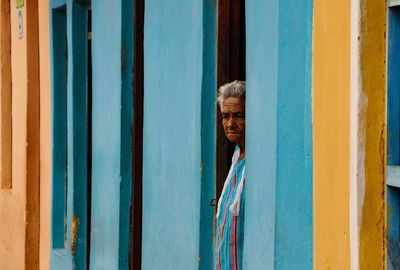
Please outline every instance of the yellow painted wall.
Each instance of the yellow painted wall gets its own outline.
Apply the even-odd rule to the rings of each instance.
[[[23,39],[18,39],[16,1],[10,1],[11,21],[11,36],[12,48],[11,52],[12,70],[12,189],[6,190],[0,190],[0,219],[1,223],[0,230],[0,269],[24,269],[25,259],[25,216],[26,194],[26,160],[27,122],[27,49],[26,34]],[[26,19],[22,28],[26,30]],[[26,14],[25,7],[22,13]]]
[[[345,270],[350,268],[349,208],[349,142],[350,58],[350,1],[346,0],[329,1],[323,0],[314,0],[313,52],[313,142],[314,174],[314,269],[330,269]]]
[[[51,95],[50,72],[50,53],[49,4],[49,0],[39,0],[39,43],[40,65],[40,162],[40,228],[40,270],[48,270],[50,266],[50,238],[51,228],[50,223],[51,193]]]
[[[375,269],[384,269],[385,257],[385,232],[384,228],[385,224],[385,200],[384,195],[385,187],[384,183],[386,157],[385,144],[386,139],[385,128],[385,110],[386,106],[385,102],[386,88],[385,82],[386,78],[386,65],[385,61],[386,55],[386,5],[385,1],[374,1],[362,0],[360,8],[361,12],[360,39],[360,55],[361,87],[362,95],[366,97],[368,105],[361,110],[359,116],[364,121],[365,145],[365,193],[362,210],[362,218],[360,232],[360,269],[364,270]]]

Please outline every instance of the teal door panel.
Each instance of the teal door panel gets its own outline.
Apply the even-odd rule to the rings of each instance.
[[[51,55],[52,67],[52,136],[53,140],[52,151],[52,200],[51,269],[86,269],[86,238],[87,214],[86,205],[87,161],[86,157],[87,141],[87,52],[86,42],[87,34],[87,7],[72,1],[56,1],[51,3],[51,35],[52,51]]]
[[[145,7],[144,40],[144,118],[143,141],[143,220],[142,243],[142,269],[147,270],[172,269],[199,269],[199,263],[205,269],[212,269],[212,247],[213,209],[209,205],[214,193],[214,169],[215,123],[215,1],[165,1],[147,0]]]
[[[92,180],[90,264],[90,269],[96,270],[107,269],[128,269],[130,214],[132,179],[132,140],[131,133],[133,112],[132,81],[133,53],[133,1],[119,0],[114,1],[104,0],[92,1],[92,85],[93,89],[92,110]]]

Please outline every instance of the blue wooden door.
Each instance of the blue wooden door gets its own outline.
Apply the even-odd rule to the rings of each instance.
[[[92,2],[92,79],[93,87],[92,114],[92,187],[91,215],[90,254],[90,269],[96,270],[123,269],[128,269],[130,216],[132,178],[132,140],[131,133],[133,112],[132,81],[133,49],[133,0],[97,0]]]
[[[387,270],[399,269],[400,265],[400,78],[399,74],[400,68],[400,4],[396,1],[388,1],[388,30],[387,63],[387,123],[388,127],[387,134],[388,138],[387,151],[386,190],[387,206]]]
[[[52,82],[52,211],[51,256],[51,269],[85,269],[86,265],[87,225],[87,133],[87,121],[88,117],[87,104],[87,10],[86,4],[80,4],[72,0],[51,2]]]
[[[147,0],[145,7],[144,40],[144,92],[143,167],[143,211],[142,270],[174,269],[179,270],[200,269],[212,269],[212,244],[213,210],[208,204],[213,197],[214,174],[215,118],[215,10],[216,1],[185,1],[175,0],[167,1]]]

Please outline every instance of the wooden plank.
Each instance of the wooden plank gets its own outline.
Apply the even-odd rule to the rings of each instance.
[[[386,183],[387,185],[400,188],[400,166],[395,166],[391,165],[393,166],[387,166],[387,172]]]

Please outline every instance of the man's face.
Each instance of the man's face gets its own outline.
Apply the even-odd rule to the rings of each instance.
[[[228,97],[223,103],[221,111],[222,115],[222,123],[224,130],[225,134],[230,141],[239,144],[244,144],[245,138],[245,100],[241,98],[235,97]]]

